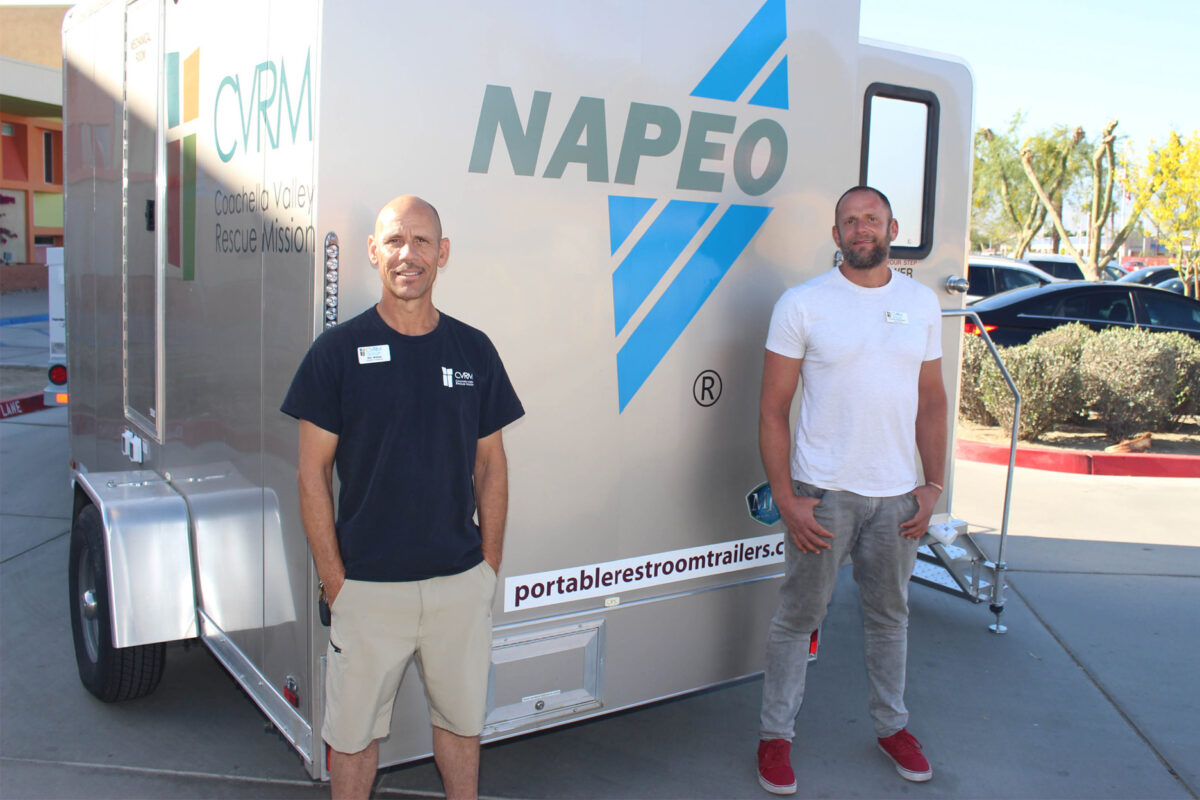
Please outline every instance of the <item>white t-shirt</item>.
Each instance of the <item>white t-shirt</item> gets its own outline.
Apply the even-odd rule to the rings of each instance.
[[[801,359],[802,392],[791,466],[792,478],[827,489],[850,491],[865,496],[883,497],[903,494],[918,485],[915,428],[918,399],[918,375],[923,362],[941,357],[941,324],[939,303],[933,291],[895,270],[884,287],[866,288],[854,284],[835,268],[785,292],[774,308],[765,348],[788,358]]]

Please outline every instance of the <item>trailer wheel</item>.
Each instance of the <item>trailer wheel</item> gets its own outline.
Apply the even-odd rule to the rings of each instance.
[[[76,516],[71,532],[68,581],[71,619],[76,659],[81,682],[95,696],[106,703],[143,697],[156,688],[163,674],[165,659],[165,643],[119,648],[113,647],[111,613],[102,522],[97,507],[88,503]]]

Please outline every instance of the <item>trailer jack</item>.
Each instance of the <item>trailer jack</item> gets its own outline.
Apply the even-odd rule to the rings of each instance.
[[[996,622],[988,626],[989,631],[998,635],[1006,634],[1009,630],[1000,620],[1005,608],[1004,590],[1005,586],[1003,575],[1007,568],[1006,562],[998,561],[993,568],[994,579],[992,600],[988,608],[995,616]]]

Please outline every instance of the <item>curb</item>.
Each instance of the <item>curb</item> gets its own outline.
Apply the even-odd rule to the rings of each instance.
[[[0,327],[25,324],[39,322],[49,322],[49,314],[33,314],[35,315],[16,316],[0,318]]]
[[[1017,447],[1016,466],[1041,470],[1095,475],[1149,477],[1200,478],[1200,456],[1167,454],[1109,453],[1073,450],[1054,451]],[[1008,465],[1010,449],[1007,445],[995,445],[959,440],[955,448],[955,456],[970,461],[1003,465]]]
[[[0,400],[0,419],[6,419],[46,408],[42,391],[37,393]]]

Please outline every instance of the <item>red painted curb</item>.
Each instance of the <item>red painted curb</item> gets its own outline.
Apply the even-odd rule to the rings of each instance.
[[[1071,450],[1046,450],[1017,447],[1016,466],[1035,469],[1081,474],[1121,476],[1200,478],[1200,456],[1169,454],[1125,453],[1111,453]],[[955,451],[957,457],[976,462],[1007,465],[1010,451],[1009,446],[987,444],[965,440],[958,440]]]
[[[46,408],[43,393],[37,393],[0,400],[0,419],[5,419]]]

